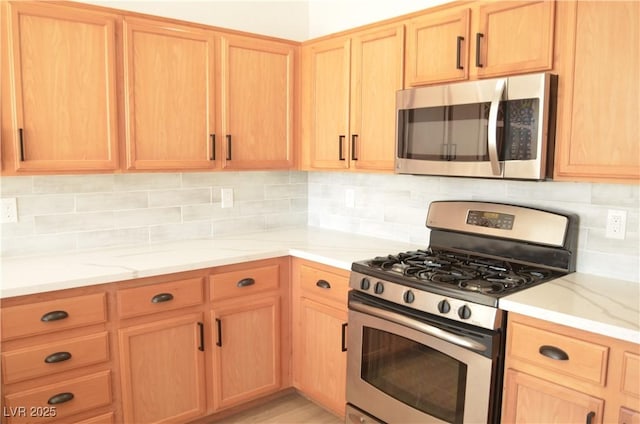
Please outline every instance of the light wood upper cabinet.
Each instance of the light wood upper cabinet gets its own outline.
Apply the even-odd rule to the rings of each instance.
[[[7,8],[8,60],[10,93],[3,94],[3,107],[10,107],[12,112],[9,124],[12,143],[13,169],[20,171],[95,171],[116,169],[118,165],[118,134],[116,97],[115,16],[101,12],[33,2],[7,2],[1,6]]]
[[[407,23],[405,78],[407,86],[416,86],[444,82],[466,80],[469,75],[470,18],[471,12],[469,7],[452,10],[446,10],[427,14],[413,19]]]
[[[557,46],[557,55],[560,59],[557,71],[559,75],[559,95],[555,173],[555,179],[638,183],[640,176],[640,83],[640,29],[640,3],[636,1],[606,2],[590,1],[558,2],[558,22],[563,28]]]
[[[127,165],[128,169],[206,169],[216,167],[215,142],[215,56],[214,37],[212,32],[191,27],[183,27],[158,21],[128,18],[124,19],[125,107]]]
[[[390,28],[367,32],[352,38],[351,74],[350,143],[349,161],[352,169],[393,171],[395,146],[395,103],[396,91],[403,88],[404,26],[395,26]]]
[[[539,0],[535,1],[482,1],[477,9],[479,22],[476,31],[472,34],[475,48],[473,58],[476,72],[479,77],[490,77],[518,73],[525,73],[551,70],[553,63],[553,56],[555,1],[551,0]]]
[[[303,47],[304,72],[303,81],[304,89],[308,91],[308,95],[303,95],[303,113],[305,141],[308,145],[306,161],[311,169],[360,169],[389,171],[393,169],[395,140],[395,92],[403,87],[404,26],[395,25],[357,33],[348,38],[343,37],[316,42]]]
[[[309,75],[303,76],[303,84],[309,92],[308,97],[302,101],[309,101],[309,110],[304,109],[305,118],[309,120],[309,139],[304,141],[309,143],[310,157],[310,164],[311,168],[332,169],[346,169],[349,165],[346,155],[349,120],[350,69],[351,43],[350,38],[339,38],[320,42],[305,46],[304,59],[309,61]]]
[[[223,169],[251,169],[288,168],[293,165],[293,130],[295,49],[293,45],[279,42],[227,35],[221,37],[222,97],[222,133]]]
[[[550,0],[522,1],[482,1],[425,13],[410,19],[407,24],[406,77],[406,86],[416,86],[481,78],[550,70],[553,65],[553,53],[555,2]]]

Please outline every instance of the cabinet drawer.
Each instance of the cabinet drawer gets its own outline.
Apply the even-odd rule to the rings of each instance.
[[[44,344],[2,353],[2,369],[4,382],[7,384],[51,374],[106,361],[109,359],[108,332],[96,334]]]
[[[300,267],[300,280],[301,288],[306,296],[317,297],[338,301],[346,306],[347,302],[347,297],[349,289],[349,278],[344,276],[313,267],[303,263]]]
[[[211,300],[215,301],[228,298],[245,295],[250,295],[258,292],[277,289],[279,286],[280,265],[274,263],[274,265],[252,268],[246,270],[234,271],[212,275],[209,278]]]
[[[56,414],[54,419],[59,420],[77,413],[112,403],[110,370],[101,372],[69,380],[30,390],[20,392],[5,396],[5,411],[18,411],[8,418],[7,424],[24,423],[38,423],[53,419],[52,414]],[[19,412],[22,406],[26,409],[24,414]],[[50,417],[46,416],[48,411]]]
[[[508,347],[508,354],[541,367],[555,371],[582,380],[604,386],[609,351],[609,347],[588,342],[569,336],[533,327],[516,322],[511,322],[510,341]],[[557,359],[550,357],[555,355]]]
[[[113,412],[109,413],[94,417],[84,420],[73,423],[75,424],[113,424],[114,422],[114,416]]]
[[[104,293],[81,296],[3,308],[1,312],[2,320],[2,340],[6,340],[84,326],[105,322],[107,317],[106,310],[106,297]]]
[[[640,382],[639,378],[640,374],[640,356],[630,352],[624,352],[623,356],[622,383],[621,391],[625,393],[636,397],[640,397]]]
[[[202,277],[180,280],[134,288],[118,290],[117,295],[118,312],[121,318],[127,318],[186,307],[201,304],[204,298],[203,294]]]

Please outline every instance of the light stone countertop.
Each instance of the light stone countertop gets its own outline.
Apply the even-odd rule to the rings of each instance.
[[[144,246],[115,248],[60,254],[1,258],[0,298],[4,298],[179,272],[289,255],[321,263],[349,271],[352,262],[427,246],[417,245],[310,227],[239,235],[208,239],[181,241]],[[640,344],[640,283],[610,279],[581,273],[573,273],[564,277],[500,299],[499,306],[503,309]]]

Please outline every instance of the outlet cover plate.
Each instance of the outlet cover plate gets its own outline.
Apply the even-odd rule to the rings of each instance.
[[[0,222],[5,223],[13,223],[18,221],[17,210],[17,205],[16,198],[1,198],[1,209]]]

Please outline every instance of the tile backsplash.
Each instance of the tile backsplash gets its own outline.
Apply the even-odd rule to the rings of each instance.
[[[426,215],[429,203],[436,200],[475,200],[508,203],[573,213],[579,216],[580,224],[577,259],[577,271],[635,281],[640,281],[640,185],[632,185],[555,182],[506,181],[424,176],[310,172],[308,178],[309,225],[420,244],[428,246],[429,230],[425,227]],[[627,212],[626,234],[624,241],[605,238],[605,226],[608,209],[623,210]],[[381,254],[394,253],[388,252],[381,246]]]
[[[428,245],[429,230],[424,226],[428,204],[435,200],[482,200],[516,204],[576,213],[581,218],[577,262],[578,271],[636,281],[640,281],[640,185],[581,183],[504,181],[439,177],[330,172],[268,171],[242,172],[160,173],[98,175],[1,177],[0,182],[1,197],[16,197],[19,221],[0,225],[3,256],[12,256],[198,238],[213,238],[224,234],[243,233],[306,225],[419,244]],[[624,241],[605,238],[605,224],[608,209],[627,211],[626,235]],[[221,188],[233,188],[234,204],[232,208],[221,208]],[[381,254],[388,254],[383,243],[380,247]]]
[[[5,223],[1,224],[2,256],[10,256],[150,243],[184,239],[209,238],[228,233],[244,233],[271,229],[307,225],[307,176],[305,172],[274,171],[270,172],[175,173],[51,176],[1,177],[0,188],[2,197],[16,197],[19,219],[17,223]],[[221,188],[233,188],[234,205],[229,208],[221,208]]]

